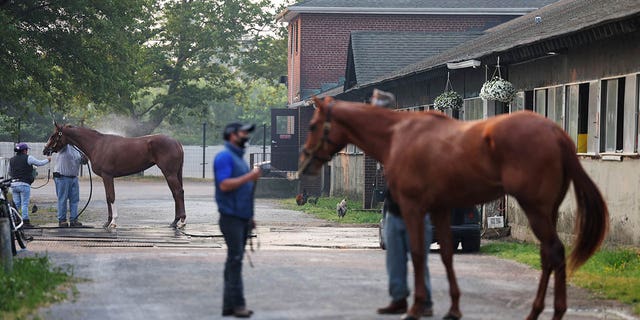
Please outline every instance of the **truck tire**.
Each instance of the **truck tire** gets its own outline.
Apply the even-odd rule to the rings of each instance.
[[[472,236],[464,238],[461,242],[462,246],[462,252],[469,253],[474,252],[478,252],[480,249],[480,241],[481,243],[480,235],[476,236]]]

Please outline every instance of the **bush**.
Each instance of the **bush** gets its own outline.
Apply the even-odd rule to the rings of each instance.
[[[57,291],[57,288],[70,280],[71,276],[61,268],[52,266],[48,257],[32,257],[14,259],[13,272],[9,274],[0,271],[0,314],[11,314],[18,315],[28,313],[43,304],[62,300],[66,297],[66,293]]]

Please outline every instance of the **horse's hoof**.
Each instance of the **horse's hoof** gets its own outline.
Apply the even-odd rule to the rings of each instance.
[[[441,319],[446,320],[457,320],[461,319],[461,316],[457,316],[452,314],[453,313],[448,313]]]
[[[186,227],[186,222],[178,220],[173,222],[170,225],[171,228],[178,229],[184,229],[185,225]]]

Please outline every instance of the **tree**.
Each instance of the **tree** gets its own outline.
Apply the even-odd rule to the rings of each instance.
[[[0,54],[0,111],[18,121],[31,112],[37,112],[43,122],[39,127],[48,128],[51,115],[94,126],[107,117],[127,118],[132,122],[120,134],[137,135],[151,133],[161,124],[182,124],[184,119],[218,119],[217,114],[236,114],[237,110],[255,111],[246,105],[239,109],[234,99],[250,88],[257,76],[274,80],[286,71],[286,41],[281,30],[272,31],[274,8],[268,0],[178,0],[160,1],[146,0],[112,1],[93,0],[83,1],[0,0],[0,40],[3,44]],[[231,111],[221,110],[223,105]]]
[[[0,72],[3,78],[0,82],[0,111],[14,110],[16,114],[33,107],[40,113],[47,109],[57,109],[64,110],[70,106],[70,102],[79,98],[98,103],[112,101],[121,93],[130,91],[133,76],[130,62],[139,48],[142,30],[147,29],[139,25],[151,16],[153,0],[105,1],[100,0],[80,1],[40,1],[34,0],[14,1],[2,0],[0,4],[0,42],[4,45],[0,52]]]
[[[261,78],[259,78],[248,83],[240,93],[236,94],[236,103],[242,107],[243,112],[240,118],[244,121],[259,124],[266,123],[270,123],[270,110],[273,108],[280,108],[285,107],[287,102],[286,93],[286,87],[283,85],[274,85],[271,81]]]
[[[144,50],[143,63],[139,66],[137,84],[139,91],[127,97],[122,97],[120,110],[132,118],[138,125],[130,129],[129,135],[149,134],[166,119],[173,123],[178,123],[188,115],[203,115],[212,101],[225,101],[236,93],[241,84],[237,62],[244,49],[247,41],[258,36],[270,17],[261,8],[270,6],[269,1],[233,0],[214,1],[192,0],[164,2],[154,24],[157,28],[148,40]]]
[[[241,56],[240,62],[242,66],[242,71],[248,79],[262,78],[277,82],[280,77],[287,74],[287,48],[288,42],[287,35],[287,31],[285,27],[277,27],[272,34],[265,34],[254,38],[248,46],[248,50]]]

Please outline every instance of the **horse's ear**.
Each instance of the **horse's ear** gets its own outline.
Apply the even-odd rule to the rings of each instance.
[[[312,97],[313,103],[316,108],[322,110],[324,106],[324,104],[323,100],[318,98],[315,96]]]

